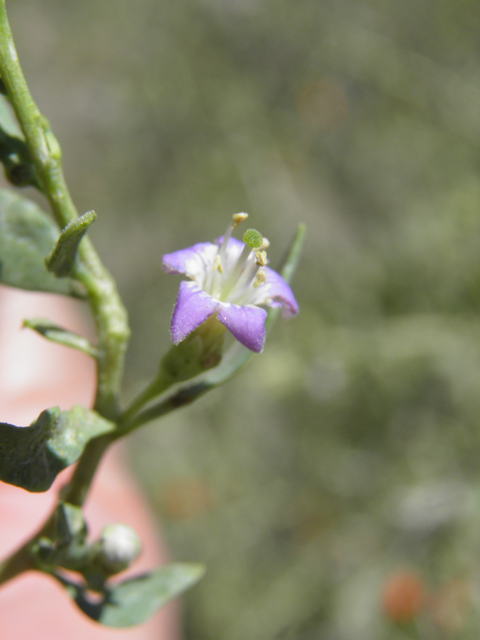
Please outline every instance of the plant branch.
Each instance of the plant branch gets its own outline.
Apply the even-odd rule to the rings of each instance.
[[[0,75],[24,136],[39,179],[42,191],[49,201],[54,215],[61,228],[78,216],[63,175],[60,147],[46,119],[42,116],[32,98],[20,65],[8,21],[4,0],[0,0]],[[124,358],[129,336],[127,315],[110,274],[106,271],[88,238],[84,238],[79,247],[80,267],[73,276],[85,285],[97,328],[99,354],[97,360],[97,371],[98,381],[95,408],[100,414],[113,421],[119,415],[119,394],[123,374]]]
[[[55,218],[61,229],[79,216],[68,190],[62,168],[60,147],[46,119],[41,114],[31,96],[19,62],[6,12],[5,0],[0,0],[0,76],[21,129],[38,177],[40,189],[48,200]],[[72,276],[84,284],[97,330],[98,354],[96,358],[97,366],[97,385],[94,409],[105,418],[116,422],[120,414],[120,404],[119,399],[124,367],[124,359],[130,333],[126,311],[117,292],[115,282],[103,265],[88,238],[83,238],[78,249],[79,262]],[[82,505],[98,464],[112,438],[100,437],[89,443],[79,461],[71,482],[63,492],[64,498],[77,505]],[[34,568],[29,553],[30,544],[39,534],[34,537],[0,566],[0,584],[27,569]],[[51,517],[45,524],[41,532],[50,526]]]
[[[20,574],[26,571],[35,569],[34,560],[29,551],[30,541],[18,549],[17,551],[0,563],[0,586]]]

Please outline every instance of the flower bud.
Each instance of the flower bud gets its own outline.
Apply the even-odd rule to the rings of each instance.
[[[98,545],[98,550],[96,560],[103,570],[111,574],[117,573],[127,568],[138,556],[141,550],[141,542],[135,531],[129,526],[122,524],[110,524],[103,528]]]

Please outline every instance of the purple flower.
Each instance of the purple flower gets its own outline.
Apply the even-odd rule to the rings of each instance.
[[[298,314],[298,307],[290,287],[276,272],[266,266],[266,254],[264,250],[270,243],[254,230],[248,230],[244,235],[244,243],[231,237],[232,230],[246,218],[248,214],[236,214],[223,237],[212,243],[200,243],[188,248],[164,255],[162,264],[164,272],[184,274],[192,280],[181,282],[171,321],[171,339],[176,346],[211,316],[215,314],[219,322],[223,324],[239,342],[254,352],[261,352],[264,344],[266,311],[263,306],[282,307],[282,315],[287,318]]]

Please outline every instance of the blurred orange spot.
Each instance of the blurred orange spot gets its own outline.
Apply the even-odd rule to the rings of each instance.
[[[173,520],[183,520],[195,517],[212,509],[215,501],[210,487],[208,483],[201,479],[194,479],[182,478],[167,483],[162,492],[161,507],[165,516]]]
[[[412,570],[399,571],[392,575],[384,582],[382,596],[382,601],[383,609],[387,617],[392,621],[398,623],[403,623],[410,622],[420,611],[425,601],[426,595],[426,590],[425,583],[422,577]]]
[[[313,128],[321,130],[327,130],[337,125],[344,120],[349,110],[347,97],[342,87],[335,83],[330,81],[313,81],[302,88],[297,97],[297,110],[302,121]]]

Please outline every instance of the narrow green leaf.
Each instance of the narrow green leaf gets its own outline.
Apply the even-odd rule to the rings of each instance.
[[[25,319],[22,326],[32,329],[47,339],[56,343],[79,350],[93,357],[97,357],[97,351],[86,338],[62,328],[45,318],[36,317],[31,319]]]
[[[51,254],[44,260],[48,270],[60,278],[70,275],[75,264],[78,246],[88,228],[96,219],[96,215],[94,211],[89,211],[84,214],[75,220],[73,220],[63,229]]]
[[[78,606],[87,616],[105,626],[119,628],[130,627],[145,622],[165,604],[196,583],[205,574],[203,565],[177,563],[162,567],[149,573],[143,574],[106,588],[105,596],[102,602],[93,602],[89,600],[84,586],[75,583],[58,574],[54,576],[66,587],[67,592],[75,601]]]
[[[47,409],[40,414],[37,420],[28,427],[19,427],[6,423],[0,423],[0,481],[20,487],[32,492],[42,492],[48,490],[58,473],[78,460],[89,440],[103,434],[109,433],[115,429],[115,425],[94,412],[77,405],[68,411],[60,411],[58,407]]]
[[[59,280],[45,269],[44,257],[50,252],[58,237],[58,230],[54,224],[36,204],[8,190],[0,190],[0,282],[10,286],[24,289],[57,293],[79,297],[83,297],[82,290],[76,282],[69,279]]]

